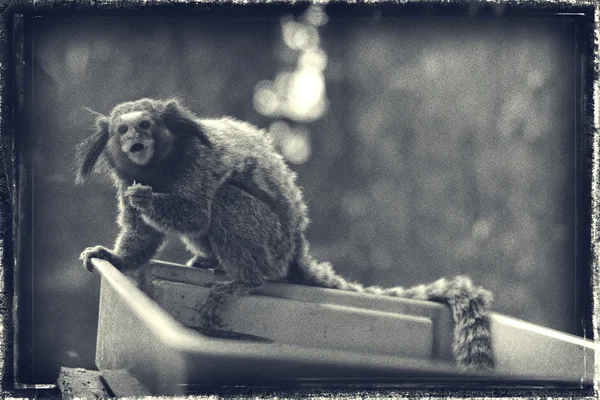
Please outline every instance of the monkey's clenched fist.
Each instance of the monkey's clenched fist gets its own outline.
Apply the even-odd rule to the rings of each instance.
[[[130,205],[135,208],[141,210],[145,210],[151,205],[153,192],[151,187],[143,185],[138,183],[134,183],[133,185],[129,186],[125,194],[126,198],[127,198]]]

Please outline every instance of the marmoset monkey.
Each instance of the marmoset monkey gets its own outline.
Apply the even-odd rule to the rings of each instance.
[[[268,135],[252,125],[232,119],[200,119],[176,100],[143,99],[117,105],[109,115],[96,118],[97,132],[78,147],[80,166],[76,180],[81,183],[90,174],[101,154],[118,192],[120,232],[113,250],[100,246],[85,248],[80,257],[85,267],[92,271],[91,258],[100,258],[108,261],[121,270],[135,268],[147,263],[161,245],[167,233],[177,233],[194,256],[190,265],[223,269],[231,281],[214,285],[207,301],[200,311],[206,329],[220,326],[219,307],[235,296],[244,295],[265,284],[266,280],[287,280],[294,283],[366,293],[440,302],[450,306],[455,321],[453,352],[456,363],[463,367],[493,367],[493,361],[489,325],[488,307],[492,295],[484,289],[473,286],[469,278],[461,276],[411,288],[392,288],[366,287],[346,280],[335,272],[329,263],[317,261],[311,257],[305,233],[308,224],[307,207],[293,172],[276,151]]]

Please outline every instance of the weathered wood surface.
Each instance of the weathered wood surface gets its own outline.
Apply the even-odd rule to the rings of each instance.
[[[61,391],[63,400],[82,399],[97,399],[110,397],[100,377],[100,371],[93,371],[80,368],[61,367],[58,379],[57,384]]]
[[[500,376],[517,379],[527,377],[535,379],[542,379],[587,384],[591,384],[595,373],[594,366],[595,353],[598,349],[598,345],[592,341],[551,329],[546,328],[500,314],[494,313],[491,319],[492,342],[495,350],[496,364],[495,373]]]
[[[171,345],[178,342],[178,337],[187,337],[190,331],[178,323],[138,289],[134,281],[122,274],[108,262],[95,260],[95,267],[102,275],[96,356],[96,366],[101,370],[113,370],[126,369],[143,383],[152,393],[171,394],[178,393],[177,388],[171,385],[175,382],[180,382],[186,375],[186,354]]]
[[[118,370],[103,370],[99,372],[113,395],[118,398],[124,397],[129,398],[146,396],[150,396],[151,392],[132,375],[126,369],[122,369]]]
[[[392,378],[405,379],[417,376],[460,378],[478,377],[490,380],[524,380],[592,383],[595,346],[593,342],[496,314],[492,315],[492,329],[497,367],[492,373],[459,371],[449,359],[452,327],[449,310],[440,304],[367,295],[272,282],[254,294],[234,302],[224,310],[223,316],[230,329],[270,339],[276,343],[236,340],[208,337],[185,327],[197,324],[197,310],[208,290],[198,285],[220,278],[206,271],[159,263],[144,267],[141,272],[141,287],[104,261],[94,260],[95,266],[103,277],[96,362],[100,369],[127,369],[154,393],[181,393],[182,387],[173,384],[221,384],[282,382],[312,379],[367,379]]]

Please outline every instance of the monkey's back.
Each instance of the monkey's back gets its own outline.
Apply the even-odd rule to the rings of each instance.
[[[221,163],[227,177],[237,174],[246,174],[250,164],[252,166],[251,177],[252,183],[268,194],[275,202],[278,209],[280,218],[284,219],[281,223],[288,226],[291,230],[290,234],[295,237],[306,229],[308,223],[307,208],[300,189],[296,182],[296,175],[285,162],[282,156],[277,152],[270,136],[264,131],[249,123],[226,117],[219,119],[206,119],[197,121],[203,128],[213,145],[213,150]]]

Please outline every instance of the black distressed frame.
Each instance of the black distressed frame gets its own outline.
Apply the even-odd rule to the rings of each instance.
[[[259,2],[241,4],[231,3],[183,2],[176,4],[166,4],[156,1],[146,5],[141,1],[106,2],[98,1],[72,1],[49,0],[41,2],[9,1],[0,6],[0,154],[0,247],[2,251],[0,275],[0,311],[3,317],[0,335],[2,390],[7,394],[26,396],[52,394],[51,387],[20,383],[18,376],[20,363],[26,355],[19,353],[19,345],[27,336],[27,314],[31,305],[24,294],[27,284],[32,278],[32,269],[19,267],[27,249],[19,245],[30,217],[25,195],[30,188],[26,172],[21,166],[19,149],[26,145],[28,138],[20,134],[25,123],[25,110],[28,106],[30,88],[25,78],[28,73],[28,20],[35,15],[109,15],[130,16],[142,14],[153,15],[167,13],[213,13],[223,15],[252,13],[278,15],[282,7],[289,11],[302,11],[308,4],[266,4]],[[577,23],[577,39],[579,48],[577,94],[578,99],[577,144],[577,233],[577,287],[590,289],[578,296],[577,319],[582,321],[582,335],[595,338],[599,336],[597,317],[598,297],[598,248],[600,221],[598,208],[598,132],[598,51],[600,8],[591,0],[584,0],[574,4],[566,0],[528,1],[505,1],[500,4],[486,1],[470,2],[459,0],[453,2],[408,0],[400,4],[388,3],[333,4],[328,7],[328,12],[358,15],[368,7],[379,7],[382,13],[410,15],[493,16],[499,9],[506,16],[538,16],[552,18],[558,16],[571,18]],[[433,387],[425,385],[414,388],[410,395],[453,395],[468,396],[477,394],[532,395],[532,390],[514,391],[509,388],[464,387],[460,390],[453,386]],[[590,395],[590,388],[554,388],[542,390],[544,395]],[[404,393],[374,386],[370,392],[360,391],[362,395],[390,394],[399,395]],[[352,388],[324,388],[329,394],[356,395]],[[302,393],[285,391],[280,394],[294,397]]]

